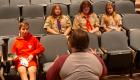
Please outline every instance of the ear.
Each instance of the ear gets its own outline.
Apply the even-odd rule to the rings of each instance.
[[[20,30],[18,34],[20,37],[21,35]]]
[[[71,53],[72,52],[71,49],[72,47],[69,41],[67,43],[69,52]]]

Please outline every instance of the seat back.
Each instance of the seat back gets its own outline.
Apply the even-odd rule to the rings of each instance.
[[[101,47],[104,48],[109,51],[123,50],[127,50],[128,48],[127,37],[125,33],[124,32],[112,31],[110,32],[106,32],[101,35]]]
[[[20,12],[19,7],[15,6],[1,6],[0,9],[0,19],[14,18],[16,18],[20,17]]]
[[[51,0],[51,3],[54,3],[52,4],[56,3],[60,3],[68,5],[72,3],[71,2],[70,0]]]
[[[139,20],[140,22],[140,15],[138,14],[127,14],[123,16],[123,27],[128,30],[133,29],[140,29],[140,25],[139,27],[140,23]]]
[[[10,6],[14,6],[21,5],[30,5],[30,0],[10,0]]]
[[[39,5],[31,5],[29,6],[23,6],[22,11],[22,17],[25,18],[29,18],[42,17],[44,16],[44,11],[43,6]]]
[[[31,0],[31,4],[37,4],[35,5],[42,4],[50,4],[50,0]]]
[[[58,56],[62,54],[67,53],[68,48],[67,45],[67,40],[65,36],[63,35],[49,35],[41,37],[40,42],[42,43],[46,50],[45,50],[43,54],[44,54],[45,60],[45,62],[50,62],[55,61],[53,60],[57,57],[55,56]]]
[[[96,49],[100,48],[99,47],[99,44],[97,35],[96,35],[92,33],[88,33],[89,39],[90,40],[89,44],[89,48]]]
[[[46,11],[46,16],[49,16],[51,13],[52,8],[53,4],[49,4],[48,6],[47,4]],[[64,4],[60,4],[60,5],[62,9],[63,14],[68,15],[68,9],[66,5]]]
[[[0,6],[9,6],[9,0],[0,0]]]
[[[78,13],[80,8],[80,4],[78,3],[74,3],[70,4],[70,14],[68,14],[72,17],[73,17]]]
[[[110,1],[108,0],[89,0],[93,3],[103,1]]]
[[[40,18],[26,18],[25,21],[27,21],[29,23],[30,27],[29,31],[33,34],[36,35],[40,35],[41,34],[42,35],[43,34],[44,36],[45,32],[43,27],[45,22],[43,18],[44,17]]]
[[[126,14],[135,13],[135,7],[133,2],[129,1],[116,1],[115,4],[115,6],[117,13],[122,14]]]
[[[98,15],[106,13],[105,12],[105,8],[107,1],[98,1],[100,2],[95,2],[93,5],[93,11]]]
[[[17,35],[18,33],[18,21],[15,19],[0,19],[0,36],[6,36]]]
[[[128,47],[127,38],[125,33],[123,32],[114,31],[110,32],[106,32],[102,34],[101,39],[101,47],[107,50],[107,56],[105,60],[105,62],[107,66],[109,74],[126,74],[130,73],[128,74],[132,75],[132,69],[133,57],[132,52]]]
[[[90,0],[71,0],[71,4],[75,3],[74,4],[76,3],[79,4],[84,1],[92,1]]]
[[[8,54],[11,54],[12,52],[12,48],[14,43],[16,39],[16,37],[11,37],[10,39],[9,37],[8,44]]]
[[[140,30],[139,29],[135,29],[135,30],[130,31],[130,46],[132,46],[135,50],[139,50],[140,52],[140,44],[139,46],[140,42],[140,36],[139,38],[140,34]]]
[[[131,30],[130,33],[130,46],[136,51],[136,55],[134,60],[135,66],[137,69],[140,69],[140,44],[139,46],[140,42],[140,36],[139,38],[140,33],[140,30],[138,29],[134,29],[136,30]]]

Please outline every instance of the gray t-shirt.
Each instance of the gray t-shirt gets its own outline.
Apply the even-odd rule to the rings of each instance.
[[[90,53],[86,52],[75,52],[77,53],[73,53],[70,55],[68,57],[64,63],[60,71],[60,76],[62,80],[99,80],[99,76],[103,75],[102,74],[103,68],[101,63],[98,58],[94,55]]]

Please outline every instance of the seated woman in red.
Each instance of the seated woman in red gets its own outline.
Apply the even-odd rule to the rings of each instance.
[[[19,23],[19,37],[17,37],[13,45],[12,49],[12,53],[16,53],[16,57],[14,61],[15,63],[15,65],[19,73],[22,80],[28,80],[27,74],[27,70],[28,70],[30,78],[29,80],[36,80],[37,63],[36,55],[43,52],[44,50],[44,48],[37,39],[38,38],[36,38],[30,33],[29,33],[28,29],[29,31],[29,25],[28,23],[24,21],[24,22]]]

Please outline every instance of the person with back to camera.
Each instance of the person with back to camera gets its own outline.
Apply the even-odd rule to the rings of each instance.
[[[99,20],[97,16],[93,11],[93,8],[90,2],[88,1],[83,1],[80,6],[79,13],[75,16],[73,24],[73,29],[80,29],[90,33],[95,33],[97,35],[101,35],[100,31],[99,30]]]
[[[24,21],[22,22],[20,22],[19,25],[19,35],[16,39],[13,45],[12,49],[12,53],[15,53],[16,55],[14,61],[16,68],[19,73],[20,74],[21,80],[32,80],[36,80],[37,64],[37,60],[36,57],[38,54],[43,52],[44,51],[44,47],[42,45],[29,31],[29,23]],[[29,75],[30,79],[28,79],[27,74],[27,70],[29,73]]]
[[[78,30],[74,30],[69,36],[68,41],[69,52],[70,50],[71,54],[66,54],[62,55],[54,61],[54,64],[50,67],[48,71],[47,70],[46,80],[98,80],[103,76],[107,74],[107,70],[105,65],[103,61],[95,52],[91,51],[90,52],[88,48],[89,42],[89,38],[87,32],[84,31],[80,29],[76,29]]]
[[[47,17],[47,18],[45,22],[44,28],[48,34],[62,34],[66,35],[66,36],[70,33],[72,25],[71,27],[71,21],[68,15],[65,15],[63,14],[61,6],[58,4],[54,4],[52,8],[51,15]]]
[[[114,30],[119,31],[121,31],[122,27],[121,28],[122,24],[122,19],[120,15],[116,13],[115,8],[115,7],[112,2],[108,2],[106,5],[105,10],[106,12],[107,13],[103,14],[101,21],[101,25],[106,33],[107,32]]]

